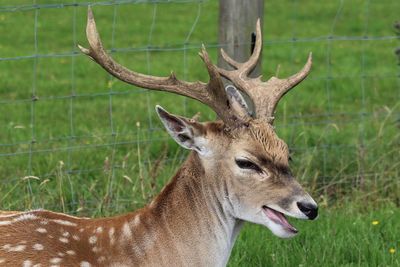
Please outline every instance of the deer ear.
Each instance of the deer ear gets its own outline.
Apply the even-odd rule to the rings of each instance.
[[[243,117],[252,116],[252,111],[246,100],[236,87],[232,85],[227,85],[225,88],[226,93],[228,97],[230,103],[232,107],[236,112],[239,116]]]
[[[156,111],[166,129],[173,139],[180,145],[185,148],[197,151],[200,155],[204,155],[208,153],[207,141],[204,137],[205,130],[203,124],[172,114],[168,112],[160,106],[158,104],[156,107]]]

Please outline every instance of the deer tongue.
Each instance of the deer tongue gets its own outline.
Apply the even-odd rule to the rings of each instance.
[[[266,206],[263,207],[264,212],[268,218],[277,224],[281,225],[282,226],[286,229],[292,232],[296,233],[299,231],[289,223],[284,214],[280,212],[270,208]]]

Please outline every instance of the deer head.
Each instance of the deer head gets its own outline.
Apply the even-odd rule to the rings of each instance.
[[[79,46],[82,51],[112,75],[127,83],[147,89],[164,91],[186,96],[198,100],[213,109],[220,120],[202,123],[195,120],[171,114],[157,105],[156,111],[168,132],[176,142],[184,148],[192,150],[201,168],[201,175],[192,175],[185,179],[201,180],[201,184],[217,194],[216,198],[221,199],[223,213],[237,220],[242,220],[264,225],[279,237],[292,237],[298,232],[287,220],[285,215],[303,219],[315,219],[317,215],[317,204],[303,189],[295,179],[289,167],[289,152],[287,144],[276,135],[273,125],[275,108],[282,96],[306,78],[312,65],[312,54],[301,71],[286,79],[272,77],[267,81],[262,81],[261,77],[253,78],[248,76],[256,65],[262,51],[262,42],[260,20],[257,21],[255,49],[248,61],[243,63],[236,62],[222,50],[222,56],[227,63],[232,66],[233,70],[221,69],[212,63],[203,45],[199,55],[204,62],[210,78],[208,83],[180,81],[173,72],[169,77],[156,77],[135,72],[120,65],[109,56],[102,45],[91,10],[89,8],[87,28],[88,49]],[[246,94],[252,102],[255,110],[250,110],[242,95]],[[221,77],[224,77],[234,85],[225,88]]]

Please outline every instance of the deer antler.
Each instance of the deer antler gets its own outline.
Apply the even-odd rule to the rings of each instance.
[[[96,26],[91,8],[89,6],[86,33],[89,44],[89,50],[83,47],[78,45],[81,51],[96,62],[108,72],[119,79],[130,84],[149,89],[170,92],[189,97],[197,100],[207,105],[215,111],[219,118],[223,120],[227,127],[238,125],[242,120],[231,106],[225,91],[221,77],[216,66],[212,63],[206,50],[204,44],[199,54],[204,62],[209,74],[210,79],[208,83],[198,82],[189,82],[178,80],[173,72],[169,77],[159,77],[138,73],[130,70],[119,64],[110,57],[104,49],[99,35]]]
[[[228,70],[217,68],[218,72],[224,77],[228,79],[240,90],[248,95],[253,102],[255,109],[255,116],[258,118],[266,118],[272,125],[274,118],[274,114],[277,104],[284,94],[285,94],[306,78],[310,71],[312,63],[312,55],[310,52],[307,62],[301,71],[285,79],[280,79],[276,77],[272,77],[266,82],[261,81],[261,76],[257,78],[251,78],[247,75],[253,70],[257,63],[261,54],[262,46],[262,41],[260,19],[258,19],[256,29],[256,41],[253,53],[247,62],[241,63],[237,62],[227,55],[223,49],[221,49],[221,55],[226,62],[234,68],[234,70]]]

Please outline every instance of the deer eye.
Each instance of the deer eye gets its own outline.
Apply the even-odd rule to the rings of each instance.
[[[235,161],[239,168],[244,169],[254,170],[255,171],[261,173],[262,171],[262,170],[259,166],[252,162],[248,160],[242,159],[235,159]]]

